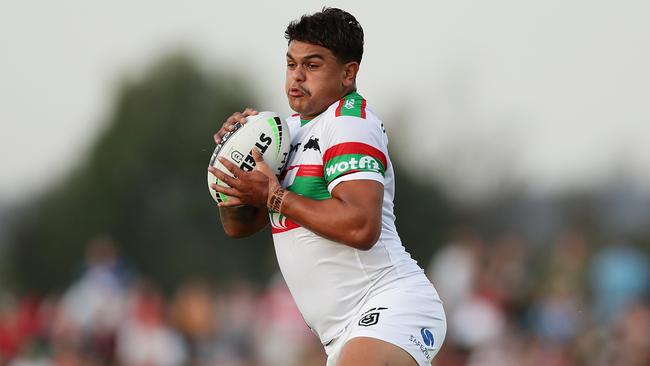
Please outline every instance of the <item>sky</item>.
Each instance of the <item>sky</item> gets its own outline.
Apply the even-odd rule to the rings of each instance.
[[[205,68],[228,70],[248,76],[261,102],[256,108],[290,114],[283,91],[286,43],[282,35],[289,21],[325,6],[338,6],[352,12],[364,27],[366,40],[364,57],[358,81],[359,91],[384,121],[391,137],[391,150],[398,151],[408,169],[438,179],[458,189],[460,194],[481,194],[500,184],[504,178],[520,180],[540,192],[602,184],[627,174],[650,188],[650,145],[646,140],[650,133],[650,24],[647,20],[650,3],[643,1],[572,1],[550,0],[542,2],[506,1],[401,1],[390,5],[372,1],[229,2],[217,1],[110,1],[59,0],[55,2],[0,0],[0,167],[0,198],[11,199],[34,195],[62,177],[83,158],[107,120],[120,80],[136,76],[169,50],[183,49],[196,54]]]

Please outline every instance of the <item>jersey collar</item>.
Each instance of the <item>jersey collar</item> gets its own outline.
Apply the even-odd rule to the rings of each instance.
[[[346,105],[351,106],[349,105],[355,106],[355,111],[358,109],[365,108],[365,100],[356,90],[347,94],[339,100],[331,104],[327,109],[317,116],[310,120],[301,119],[299,115],[298,116],[300,119],[300,126],[303,127],[313,121],[317,119],[329,111],[333,108],[336,108],[336,112],[335,112],[337,116],[343,115],[341,112]]]

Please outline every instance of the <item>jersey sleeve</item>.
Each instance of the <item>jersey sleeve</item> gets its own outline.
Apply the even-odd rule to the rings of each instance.
[[[365,179],[374,180],[384,184],[384,177],[388,162],[387,145],[387,139],[380,121],[374,118],[363,118],[348,116],[340,116],[330,120],[324,131],[322,151],[323,151],[323,174],[330,194],[335,186],[344,181]]]

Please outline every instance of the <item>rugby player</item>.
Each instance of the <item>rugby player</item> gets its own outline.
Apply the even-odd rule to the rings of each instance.
[[[278,179],[263,161],[260,152],[255,150],[256,169],[247,173],[225,160],[221,161],[236,178],[210,167],[209,171],[231,187],[212,185],[213,189],[232,197],[219,205],[222,225],[228,235],[236,238],[251,235],[271,223],[275,249],[281,272],[307,324],[324,345],[328,357],[327,366],[388,365],[392,366],[429,365],[443,343],[446,330],[445,316],[440,298],[422,270],[406,251],[397,233],[393,211],[394,173],[387,149],[388,140],[382,122],[357,91],[356,80],[362,58],[364,38],[362,27],[351,14],[336,8],[324,8],[321,12],[304,16],[290,23],[284,35],[288,41],[285,90],[290,107],[297,113],[287,119],[291,137],[291,151],[283,174]],[[215,135],[216,142],[238,122],[245,123],[246,117],[258,113],[250,108],[230,116]]]

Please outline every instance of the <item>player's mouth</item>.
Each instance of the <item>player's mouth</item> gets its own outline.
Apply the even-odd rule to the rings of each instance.
[[[307,96],[310,94],[307,91],[301,88],[295,87],[293,87],[288,90],[288,96],[296,98]]]

